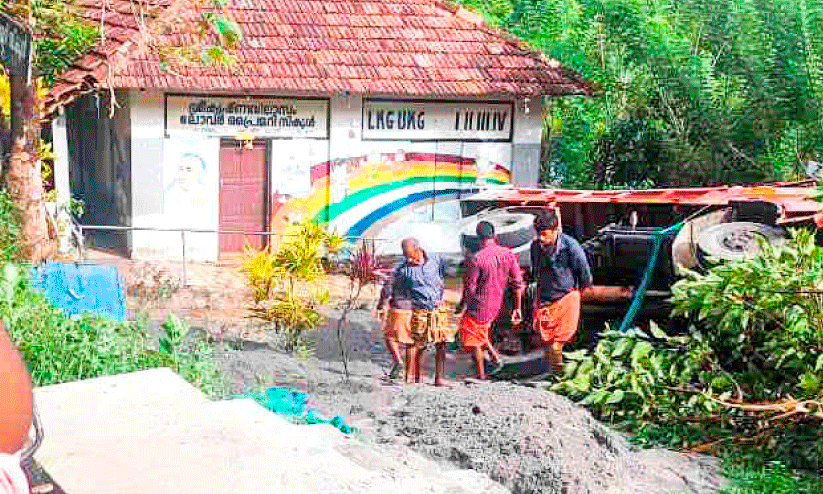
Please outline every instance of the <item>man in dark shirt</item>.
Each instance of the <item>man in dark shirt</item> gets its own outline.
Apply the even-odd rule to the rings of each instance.
[[[544,345],[544,358],[556,374],[562,371],[563,363],[562,351],[564,346],[574,335],[577,331],[581,307],[581,292],[588,290],[592,286],[593,280],[585,253],[579,243],[573,238],[562,232],[559,212],[555,209],[550,209],[535,217],[534,225],[539,237],[530,246],[532,277],[537,283],[537,292],[535,296],[535,312],[533,318],[535,329],[540,335]]]
[[[405,260],[395,270],[392,276],[384,285],[377,309],[381,310],[389,300],[393,312],[408,311],[408,323],[397,324],[397,341],[402,339],[404,331],[408,332],[409,337],[406,349],[406,383],[421,382],[421,367],[426,346],[430,343],[434,343],[436,347],[435,368],[435,386],[443,385],[446,345],[454,340],[454,331],[448,327],[448,316],[441,306],[444,289],[445,260],[439,256],[427,253],[415,238],[406,238],[401,244]]]
[[[489,330],[492,323],[497,317],[501,308],[506,287],[510,287],[515,295],[511,320],[513,325],[519,324],[522,318],[520,307],[523,288],[523,280],[517,258],[509,248],[498,245],[493,225],[485,221],[480,221],[476,228],[476,232],[481,241],[481,247],[477,253],[467,259],[463,281],[463,296],[455,311],[459,313],[465,308],[460,324],[460,333],[463,346],[469,351],[473,351],[477,367],[477,377],[482,380],[486,378],[484,363],[484,350],[488,350],[499,369],[501,363],[500,358],[489,339]]]

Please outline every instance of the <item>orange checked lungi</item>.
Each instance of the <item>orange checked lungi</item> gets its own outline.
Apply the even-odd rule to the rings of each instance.
[[[405,345],[410,345],[414,343],[411,333],[412,309],[398,309],[392,308],[389,309],[384,328],[384,333],[387,339],[396,341]]]
[[[548,343],[552,342],[565,343],[571,340],[578,328],[581,304],[580,291],[575,290],[570,292],[557,301],[549,303],[535,310],[534,319],[534,328],[540,335],[543,342]]]
[[[489,333],[491,322],[487,323],[481,323],[468,314],[464,314],[461,319],[459,328],[460,332],[460,339],[465,349],[481,347],[488,343]]]
[[[430,343],[449,343],[454,341],[456,331],[449,325],[449,311],[443,308],[437,308],[435,309],[416,309],[412,310],[411,323],[411,336],[417,347],[422,348],[426,346]]]

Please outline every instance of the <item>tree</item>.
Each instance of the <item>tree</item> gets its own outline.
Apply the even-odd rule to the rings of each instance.
[[[107,41],[105,21],[96,25],[70,0],[0,0],[0,9],[14,17],[31,31],[33,38],[33,66],[35,77],[30,80],[12,78],[11,85],[11,132],[13,137],[10,162],[5,178],[21,227],[22,256],[35,263],[41,262],[53,252],[54,246],[50,242],[43,203],[43,185],[41,177],[41,160],[38,154],[41,121],[45,117],[40,101],[39,87],[48,88],[59,74],[96,45]],[[232,64],[231,50],[243,39],[240,28],[230,17],[224,0],[206,0],[178,1],[163,9],[162,15],[157,15],[161,7],[144,0],[139,0],[130,4],[139,34],[135,50],[156,50],[160,56],[161,69],[173,71],[176,66],[193,63],[216,64]],[[183,48],[167,48],[162,45],[163,35],[171,25],[182,25],[198,34],[196,42]],[[105,20],[106,11],[112,8],[109,0],[100,0],[100,9]]]
[[[804,159],[821,159],[823,140],[823,8],[820,0],[787,0],[778,4],[765,0],[463,0],[466,5],[483,11],[492,25],[505,29],[603,88],[595,98],[564,98],[547,100],[545,135],[552,144],[545,154],[544,178],[575,186],[588,186],[593,178],[598,186],[635,185],[635,177],[647,176],[654,185],[706,184],[715,182],[754,181],[787,178]]]

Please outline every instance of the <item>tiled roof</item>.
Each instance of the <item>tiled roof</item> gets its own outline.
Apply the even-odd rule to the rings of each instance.
[[[138,47],[138,22],[150,23],[174,10],[173,0],[78,0],[79,11],[92,22],[105,25],[106,41],[80,60],[56,82],[49,97],[51,108],[64,104],[80,91],[97,87],[184,90],[317,92],[421,96],[564,95],[593,93],[593,86],[563,69],[559,63],[535,52],[500,31],[487,27],[477,15],[438,0],[229,0],[228,9],[243,31],[245,38],[235,52],[236,66],[230,69],[191,64],[171,72],[162,70],[155,50]],[[195,36],[175,27],[152,42],[164,46],[187,46]],[[149,13],[143,17],[138,13],[140,8]]]

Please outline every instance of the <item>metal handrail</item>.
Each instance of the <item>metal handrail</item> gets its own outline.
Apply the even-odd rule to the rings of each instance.
[[[237,230],[204,229],[192,228],[179,228],[136,226],[108,225],[86,225],[75,223],[79,230],[78,241],[78,246],[80,258],[84,258],[84,244],[83,240],[84,230],[121,231],[144,231],[180,233],[182,245],[182,261],[183,265],[182,274],[182,285],[187,286],[187,265],[188,263],[186,251],[186,233],[204,233],[227,234],[258,235],[268,236],[295,237],[300,235],[296,233],[285,233],[269,231],[259,232],[252,232]],[[347,240],[362,240],[388,242],[394,239],[372,237],[340,236]]]
[[[289,237],[300,236],[296,233],[288,233],[269,231],[255,231],[233,230],[211,229],[185,228],[149,227],[113,225],[86,225],[78,224],[82,234],[82,230],[100,230],[123,231],[146,231],[169,232],[204,233],[231,234],[256,235]],[[348,240],[363,240],[392,241],[393,239],[377,237],[347,236],[340,236]]]
[[[33,401],[32,414],[33,419],[32,423],[35,433],[34,438],[29,437],[29,439],[20,451],[21,464],[31,461],[34,455],[41,445],[44,437],[44,433],[37,409],[36,405]]]

